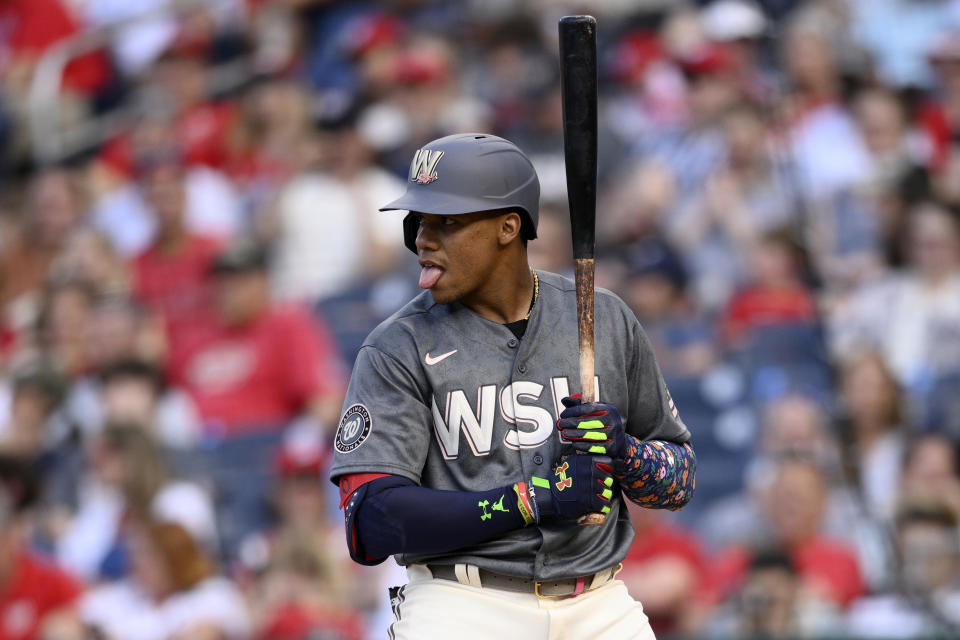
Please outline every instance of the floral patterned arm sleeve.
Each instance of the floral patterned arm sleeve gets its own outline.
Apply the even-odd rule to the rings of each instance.
[[[690,443],[680,444],[659,440],[643,441],[627,434],[628,445],[626,457],[615,465],[614,472],[626,496],[632,501],[645,508],[677,510],[684,506],[692,497],[695,487],[696,458]]]

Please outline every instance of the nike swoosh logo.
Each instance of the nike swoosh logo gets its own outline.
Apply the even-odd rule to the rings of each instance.
[[[428,366],[436,364],[457,352],[459,350],[455,349],[453,350],[435,357],[431,357],[429,353],[425,354],[425,362]]]

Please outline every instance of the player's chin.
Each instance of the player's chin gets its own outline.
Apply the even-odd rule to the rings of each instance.
[[[447,286],[444,286],[444,283],[439,282],[429,290],[434,301],[439,304],[448,304],[457,300],[459,296],[457,294],[453,289]]]

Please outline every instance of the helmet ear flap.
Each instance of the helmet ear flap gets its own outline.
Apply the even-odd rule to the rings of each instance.
[[[419,215],[411,212],[406,215],[403,220],[403,225],[404,243],[407,248],[415,254],[419,254],[416,247],[416,239],[419,228]]]

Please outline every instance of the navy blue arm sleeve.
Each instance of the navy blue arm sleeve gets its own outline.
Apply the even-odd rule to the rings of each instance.
[[[477,492],[444,491],[420,487],[410,480],[397,476],[388,476],[371,481],[356,491],[346,511],[348,540],[352,559],[363,564],[377,564],[389,556],[402,553],[423,554],[446,552],[492,539],[523,526],[525,521],[517,505],[518,496],[512,486]]]

